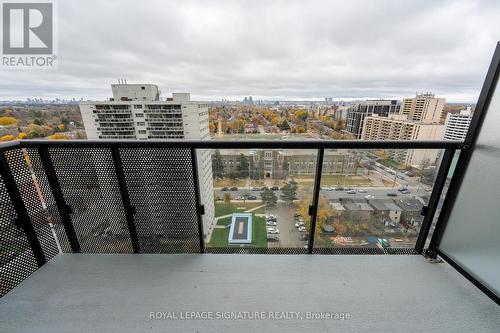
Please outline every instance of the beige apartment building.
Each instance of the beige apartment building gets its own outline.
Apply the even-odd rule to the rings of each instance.
[[[385,117],[380,117],[376,115],[365,118],[362,136],[362,140],[442,140],[444,135],[445,126],[437,123],[427,123],[419,121],[413,121],[406,119],[406,116],[400,115]],[[388,150],[387,152],[390,158],[400,163],[407,165],[416,166],[433,165],[437,158],[438,150],[418,149],[406,150],[402,148],[397,150]]]
[[[419,121],[429,123],[435,123],[440,122],[445,102],[445,98],[436,98],[434,94],[430,93],[424,93],[418,94],[417,92],[416,97],[412,98],[407,98],[403,99],[401,106],[400,113],[401,114],[406,116],[408,120]]]

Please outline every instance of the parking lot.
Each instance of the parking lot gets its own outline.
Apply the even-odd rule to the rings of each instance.
[[[268,242],[268,247],[284,247],[301,248],[307,245],[307,241],[300,240],[300,235],[305,233],[298,231],[295,225],[294,211],[289,206],[284,203],[279,202],[275,207],[266,209],[266,214],[271,214],[276,216],[277,222],[277,226],[276,226],[279,230],[279,242]]]

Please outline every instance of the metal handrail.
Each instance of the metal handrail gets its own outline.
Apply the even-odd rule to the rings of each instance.
[[[58,140],[19,140],[7,142],[0,145],[0,150],[12,149],[12,147],[23,148],[37,148],[41,146],[48,147],[116,147],[131,148],[135,147],[148,148],[184,148],[207,149],[247,149],[251,148],[262,149],[462,149],[466,147],[462,141],[438,141],[416,140],[390,140],[386,141],[372,140],[290,140],[283,141],[275,140],[174,140]]]

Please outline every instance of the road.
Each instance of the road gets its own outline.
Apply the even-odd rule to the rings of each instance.
[[[391,199],[414,198],[422,198],[426,199],[430,196],[430,192],[428,192],[422,187],[420,187],[419,192],[410,191],[410,194],[402,194],[397,188],[379,187],[362,187],[367,193],[361,193],[357,191],[355,194],[350,194],[345,191],[338,191],[334,190],[328,191],[322,188],[321,193],[329,200],[333,199],[348,198],[365,199],[369,194],[372,199],[385,199],[389,198]],[[260,191],[241,190],[235,191],[226,191],[226,192],[217,189],[216,194],[223,199],[224,193],[230,193],[233,199],[247,194],[257,197],[257,201],[261,199],[260,195]],[[275,191],[275,193],[278,198],[278,202],[282,202],[280,199],[281,195],[281,191]],[[396,194],[396,196],[387,196],[388,193]],[[312,196],[311,192],[310,196]]]

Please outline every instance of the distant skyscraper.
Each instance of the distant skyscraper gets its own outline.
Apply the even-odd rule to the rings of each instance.
[[[446,118],[445,125],[445,129],[444,140],[455,140],[464,141],[467,135],[468,131],[472,118],[472,111],[470,106],[466,110],[462,110],[457,114],[448,113]]]
[[[154,139],[188,139],[209,140],[208,103],[190,101],[190,93],[175,93],[165,101],[160,101],[160,92],[155,84],[131,84],[121,83],[112,85],[113,98],[108,101],[81,101],[79,105],[88,139],[137,139],[141,140]],[[209,238],[213,229],[214,219],[213,181],[211,163],[211,152],[207,150],[197,150],[197,158],[201,199],[201,204],[205,206],[205,214],[203,218],[205,235]],[[158,209],[152,214],[158,214],[162,209]]]

